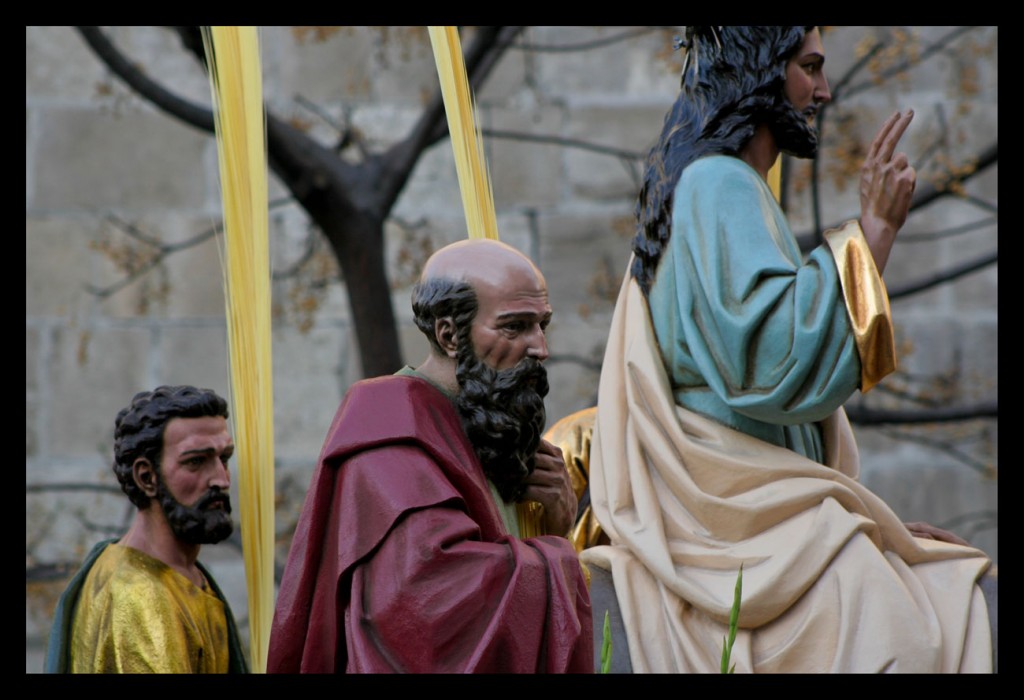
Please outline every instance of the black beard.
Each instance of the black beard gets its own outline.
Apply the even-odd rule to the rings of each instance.
[[[816,128],[809,123],[807,115],[799,111],[786,99],[782,98],[769,115],[769,125],[777,146],[783,152],[799,158],[815,158],[818,148],[818,133]]]
[[[544,429],[546,414],[543,400],[549,390],[545,367],[535,358],[526,358],[514,367],[504,370],[494,370],[478,359],[469,342],[461,342],[456,375],[460,390],[456,403],[463,427],[482,465],[485,475],[492,481],[505,503],[520,501],[525,490],[524,481],[534,469],[536,452]]]
[[[159,477],[157,497],[172,530],[178,539],[189,544],[214,544],[227,538],[233,532],[233,524],[230,517],[231,510],[229,494],[216,487],[211,488],[192,506],[186,506],[173,497]],[[223,504],[222,508],[210,508],[215,503]]]

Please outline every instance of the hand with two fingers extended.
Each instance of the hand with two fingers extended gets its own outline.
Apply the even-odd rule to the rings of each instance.
[[[883,125],[871,144],[861,170],[860,189],[861,211],[860,224],[879,271],[883,270],[896,235],[906,220],[916,184],[916,171],[909,163],[907,154],[895,151],[899,141],[914,116],[913,111],[909,110],[905,113],[894,113]]]

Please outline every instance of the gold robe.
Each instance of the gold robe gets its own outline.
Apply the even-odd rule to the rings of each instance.
[[[71,644],[71,672],[76,673],[227,673],[229,666],[228,628],[224,605],[209,587],[201,589],[169,566],[137,550],[114,543],[106,548],[87,575],[74,616]]]

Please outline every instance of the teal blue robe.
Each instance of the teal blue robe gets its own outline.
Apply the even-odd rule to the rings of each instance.
[[[841,406],[860,385],[860,361],[834,258],[826,243],[818,247],[804,261],[783,213],[765,182],[750,166],[738,158],[718,155],[701,158],[684,169],[674,195],[672,234],[658,266],[648,301],[660,351],[678,404],[766,442],[789,448],[817,462],[824,461],[821,433],[817,423]]]

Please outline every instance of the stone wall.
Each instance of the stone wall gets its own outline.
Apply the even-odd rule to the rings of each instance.
[[[124,279],[109,256],[146,256],[148,246],[125,235],[126,224],[166,243],[185,242],[210,230],[221,217],[214,139],[153,109],[104,69],[76,32],[67,26],[26,28],[26,569],[49,563],[76,563],[100,536],[123,529],[132,512],[109,472],[112,418],[136,391],[163,383],[191,383],[228,393],[221,254],[214,237],[170,257],[107,297],[91,292]],[[502,239],[534,257],[547,277],[555,317],[550,328],[550,421],[593,403],[612,302],[627,261],[640,161],[599,151],[528,140],[490,138],[487,145]],[[678,87],[679,56],[669,50],[673,32],[617,27],[531,27],[502,60],[478,97],[485,128],[563,138],[642,155],[654,140]],[[328,142],[337,136],[330,122],[357,125],[373,149],[406,134],[437,78],[423,28],[344,28],[318,41],[310,34],[276,26],[262,31],[266,96],[273,110]],[[339,399],[361,372],[344,287],[336,281],[318,292],[284,279],[275,283],[274,390],[281,561],[322,440]],[[997,140],[996,29],[982,27],[957,40],[967,61],[945,52],[886,85],[852,95],[825,133],[822,222],[835,223],[858,213],[856,181],[830,171],[847,131],[869,133],[896,108],[914,107],[918,114],[903,144],[916,165],[928,163],[931,145],[943,139],[957,163]],[[858,429],[866,483],[884,497],[902,518],[949,526],[996,557],[996,420]],[[892,301],[902,359],[900,372],[855,405],[879,408],[915,408],[901,392],[923,394],[937,407],[996,401],[997,266],[990,265],[948,284]],[[404,358],[415,365],[426,356],[426,342],[411,323],[409,284],[428,251],[465,236],[451,147],[445,140],[425,153],[396,207],[386,235]],[[996,249],[997,166],[968,181],[964,196],[940,200],[912,216],[885,272],[891,290]],[[148,73],[188,99],[209,104],[207,79],[170,33],[156,28],[116,28],[110,34]],[[55,600],[67,576],[27,582],[27,671],[38,671]],[[281,270],[298,260],[315,235],[301,210],[285,201],[270,214],[276,267]],[[226,543],[203,551],[247,634],[244,576],[239,548]],[[877,28],[847,27],[826,32],[827,70],[834,88]],[[789,204],[795,232],[812,230],[805,164],[795,164]],[[988,218],[992,221],[967,233],[933,238],[931,233]],[[923,47],[957,27],[919,29]],[[286,193],[272,181],[272,201]]]

